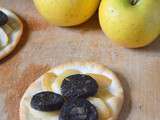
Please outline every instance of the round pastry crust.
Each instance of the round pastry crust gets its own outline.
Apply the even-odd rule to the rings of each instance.
[[[9,39],[10,37],[10,42],[6,47],[1,50],[0,51],[0,60],[7,56],[9,54],[13,51],[20,40],[21,36],[23,32],[23,24],[19,18],[17,17],[15,13],[11,12],[11,11],[0,7],[0,10],[6,14],[9,18],[9,20],[15,21],[17,25],[15,30],[11,33],[10,32]]]
[[[99,74],[103,75],[112,80],[111,85],[108,87],[108,91],[114,96],[112,97],[111,97],[106,100],[106,104],[110,107],[112,111],[112,116],[107,120],[116,120],[121,110],[123,104],[124,96],[123,89],[120,82],[114,73],[105,66],[103,66],[103,65],[91,62],[72,62],[74,63],[70,63],[58,66],[59,67],[55,67],[46,73],[53,73],[57,75],[63,74],[62,73],[66,70],[79,70],[82,74],[91,73]],[[30,109],[31,109],[30,104],[31,99],[33,95],[41,91],[42,91],[41,85],[44,75],[41,76],[41,77],[31,84],[27,90],[25,92],[21,100],[20,105],[20,110],[19,108],[20,116],[20,120],[44,120],[42,119],[36,118],[32,118],[32,115]],[[58,120],[58,117],[56,117],[51,120]],[[41,112],[37,113],[40,114],[40,113]]]

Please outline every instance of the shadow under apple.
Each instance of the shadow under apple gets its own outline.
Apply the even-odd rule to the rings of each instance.
[[[80,30],[81,33],[89,31],[94,31],[101,30],[101,28],[99,22],[98,16],[98,12],[97,11],[94,15],[85,22],[81,24],[76,26],[68,27],[66,28],[68,29],[76,31],[76,30]]]
[[[142,52],[155,53],[159,53],[160,51],[160,34],[151,44],[142,48],[136,49],[134,50],[137,51]]]

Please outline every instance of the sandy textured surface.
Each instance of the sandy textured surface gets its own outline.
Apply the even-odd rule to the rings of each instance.
[[[20,16],[24,23],[24,33],[20,43],[13,53],[6,58],[0,61],[0,116],[0,120],[19,120],[18,112],[19,104],[20,99],[24,91],[32,81],[36,79],[50,68],[50,66],[53,66],[68,62],[75,61],[84,61],[88,60],[90,61],[94,61],[105,64],[115,72],[116,72],[123,84],[125,91],[126,100],[125,103],[124,108],[120,115],[119,120],[159,120],[160,116],[159,111],[160,113],[160,86],[160,41],[156,41],[151,45],[145,48],[141,49],[134,50],[126,49],[119,47],[111,43],[105,36],[101,30],[99,25],[98,20],[96,15],[91,18],[88,22],[79,26],[70,28],[61,28],[52,26],[47,24],[44,20],[37,12],[33,5],[32,0],[0,0],[0,6],[10,9],[17,13]]]

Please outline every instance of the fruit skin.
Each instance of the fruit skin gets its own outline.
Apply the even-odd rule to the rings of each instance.
[[[102,0],[101,5],[100,3],[99,14],[100,24],[105,34],[114,42],[122,46],[129,48],[136,48],[143,47],[149,44],[154,41],[157,36],[159,35],[160,31],[160,9],[159,4],[160,6],[160,0],[155,1],[149,0],[139,0],[137,4],[133,5],[130,4],[129,0]]]
[[[45,112],[50,111],[59,110],[63,104],[64,102],[64,100],[62,96],[58,94],[52,92],[46,91],[45,92],[41,92],[34,95],[31,100],[31,107],[37,110],[42,111],[47,111]]]
[[[87,20],[94,14],[98,7],[100,0],[34,0],[34,2],[37,8],[41,15],[45,18],[51,23],[57,26],[72,26],[80,24],[86,21]]]
[[[89,100],[81,99],[76,99],[78,100],[74,100],[66,102],[62,107],[60,111],[59,120],[98,120],[98,114],[95,106],[88,101]]]

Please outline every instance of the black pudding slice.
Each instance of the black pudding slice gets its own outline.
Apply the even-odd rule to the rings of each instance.
[[[8,21],[8,17],[4,12],[0,11],[0,26],[5,25]]]
[[[90,96],[94,96],[97,92],[98,88],[98,85],[95,79],[94,79],[88,75],[82,74],[74,74],[76,75],[72,75],[65,78],[62,83],[61,87],[61,91],[63,96],[70,100],[71,99],[82,98],[86,98]]]
[[[65,103],[64,104],[61,109],[60,112],[59,120],[98,120],[98,114],[96,109],[95,106],[94,106],[88,101],[84,99],[76,99],[78,100],[69,101]]]
[[[50,111],[59,110],[63,104],[64,102],[64,100],[62,96],[58,94],[51,92],[47,91],[45,92],[41,92],[37,94],[34,95],[31,100],[31,107],[37,110],[42,111],[47,111],[45,112]]]

